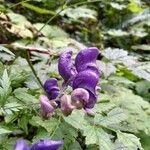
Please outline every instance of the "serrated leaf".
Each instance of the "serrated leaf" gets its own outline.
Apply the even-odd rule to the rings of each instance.
[[[8,91],[8,90],[10,86],[10,80],[8,76],[7,70],[5,69],[3,73],[3,75],[1,79],[0,80],[0,84],[2,88],[6,91]]]
[[[77,129],[82,129],[84,125],[85,126],[87,123],[84,117],[85,116],[85,112],[84,114],[83,110],[74,110],[70,116],[64,118],[65,121]]]
[[[110,126],[114,124],[117,124],[123,121],[127,118],[127,116],[121,108],[115,108],[109,112],[106,117],[103,117],[97,114],[95,117],[95,123],[98,124],[106,126]]]
[[[148,8],[146,9],[142,12],[129,15],[125,20],[123,23],[122,21],[120,25],[119,23],[119,27],[124,28],[125,27],[129,27],[127,26],[132,25],[138,22],[146,20],[147,20],[147,22],[150,17],[150,9]]]
[[[11,113],[16,112],[20,110],[20,109],[24,109],[23,108],[20,103],[19,105],[17,102],[13,102],[5,104],[3,108],[5,113],[8,114],[13,114]]]
[[[29,121],[30,123],[30,124],[34,125],[32,126],[42,127],[46,130],[48,131],[46,132],[52,133],[56,127],[58,123],[59,123],[57,119],[53,118],[51,118],[48,120],[43,120],[39,117],[37,116],[36,116],[32,117],[33,118]]]
[[[128,150],[138,149],[139,147],[140,150],[144,150],[141,145],[140,141],[138,140],[140,139],[135,136],[136,135],[121,132],[119,131],[117,131],[118,142],[119,141],[120,142],[128,148]]]
[[[7,70],[5,69],[1,78],[0,79],[0,98],[2,101],[4,103],[6,99],[6,96],[9,94],[10,90],[10,83],[11,85],[10,79],[8,75]]]
[[[113,148],[112,142],[110,138],[110,137],[107,132],[106,132],[102,129],[100,130],[99,130],[98,134],[100,138],[99,141],[99,150],[112,150]]]
[[[101,61],[97,64],[101,67],[99,67],[102,72],[106,78],[110,76],[112,74],[116,72],[117,68],[111,63],[106,63]]]
[[[112,150],[112,143],[109,136],[103,129],[92,126],[86,126],[83,131],[83,133],[86,137],[86,143],[87,145],[94,144],[99,145],[99,150]]]
[[[103,54],[107,59],[112,60],[119,60],[127,56],[128,54],[128,52],[122,49],[114,48],[116,49],[108,48],[104,50],[106,51],[103,52]]]
[[[149,71],[146,70],[139,67],[135,68],[129,68],[132,70],[133,74],[137,75],[139,78],[142,78],[147,80],[150,81],[150,75]]]
[[[28,93],[28,89],[26,88],[19,88],[15,90],[14,93],[15,97],[21,101],[22,102],[26,104],[37,103],[38,101],[38,99],[37,99],[32,95]]]

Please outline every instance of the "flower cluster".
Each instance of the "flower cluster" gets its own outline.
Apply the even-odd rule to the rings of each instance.
[[[63,141],[59,141],[45,140],[40,140],[35,143],[30,147],[28,146],[25,140],[17,140],[17,141],[14,147],[14,150],[58,150],[59,147],[63,145]]]
[[[57,79],[53,78],[48,79],[44,84],[44,89],[47,95],[48,96],[42,95],[40,97],[40,105],[41,113],[44,118],[48,118],[52,116],[57,108],[60,108],[63,114],[67,116],[68,115],[75,109],[83,109],[88,112],[91,112],[91,110],[94,106],[96,102],[97,98],[96,91],[98,88],[97,86],[99,79],[100,74],[98,68],[96,64],[96,60],[99,54],[99,50],[96,48],[86,48],[88,49],[81,50],[77,55],[74,62],[72,60],[72,51],[69,50],[65,52],[61,55],[59,59],[58,66],[59,73],[62,77],[64,80],[61,90],[58,86],[57,81]],[[18,140],[14,146],[14,150],[58,150],[59,147],[63,145],[63,141],[41,140],[40,140],[35,143],[30,147],[27,144],[24,140]],[[64,90],[68,87],[66,86],[71,86],[73,90],[72,89],[71,95],[64,94]]]
[[[91,48],[87,48],[80,51],[77,55],[74,62],[73,63],[72,56],[72,51],[69,50],[64,52],[60,57],[59,59],[58,66],[59,74],[63,77],[64,81],[62,85],[62,89],[64,89],[68,86],[71,86],[73,90],[70,96],[63,93],[60,90],[58,86],[57,81],[55,78],[51,78],[46,81],[44,85],[44,88],[47,94],[47,98],[46,96],[40,96],[41,111],[43,116],[43,117],[47,118],[51,116],[54,113],[55,109],[59,107],[62,110],[63,114],[68,115],[72,112],[73,109],[79,109],[84,108],[85,111],[89,111],[93,108],[95,104],[97,99],[96,90],[98,89],[97,85],[99,80],[100,73],[97,66],[96,61],[97,58],[100,53],[98,48],[92,47]]]

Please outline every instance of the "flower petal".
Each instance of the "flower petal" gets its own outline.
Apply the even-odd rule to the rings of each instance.
[[[72,51],[67,51],[63,53],[62,54],[59,59],[58,66],[59,73],[62,77],[64,79],[65,83],[69,81],[67,80],[72,80],[73,78],[76,74],[77,73],[76,70],[75,66],[73,65],[71,57],[72,57]]]
[[[94,95],[93,93],[89,91],[89,96],[90,94],[89,101],[85,104],[84,109],[89,109],[93,108],[97,101],[97,97],[95,93]]]
[[[72,103],[74,105],[79,109],[82,109],[80,108],[84,107],[85,104],[88,103],[89,99],[89,92],[86,90],[82,88],[78,88],[74,90],[73,91],[71,95]]]
[[[25,140],[17,140],[15,145],[14,146],[14,150],[29,150],[29,148]]]
[[[58,150],[59,147],[63,145],[63,141],[59,141],[45,140],[39,140],[39,141],[32,145],[30,149],[31,150]]]
[[[64,115],[68,116],[70,114],[72,114],[70,113],[74,110],[72,109],[75,109],[75,105],[74,107],[71,103],[71,97],[68,95],[63,95],[61,98],[61,109]]]
[[[42,95],[44,96],[40,96],[40,103],[41,113],[44,118],[48,118],[48,117],[52,116],[55,110],[53,106],[50,104],[49,100],[46,96]]]
[[[57,79],[53,78],[50,78],[47,80],[46,81],[44,84],[44,88],[47,94],[49,99],[51,100],[56,98],[58,96],[59,92],[58,84],[57,83]]]
[[[93,68],[94,66],[94,68],[96,67],[97,68],[96,64],[96,60],[98,56],[100,53],[98,48],[92,47],[91,48],[87,48],[80,51],[77,56],[75,60],[75,66],[78,72],[82,71],[86,69]]]
[[[86,89],[87,90],[93,93],[94,95],[95,93],[95,89],[99,79],[99,76],[94,72],[90,70],[84,70],[86,71],[79,72],[75,78],[73,82],[73,89],[80,88]]]

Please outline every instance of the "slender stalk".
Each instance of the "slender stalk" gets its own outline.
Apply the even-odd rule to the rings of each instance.
[[[36,72],[30,59],[30,56],[28,50],[27,53],[26,59],[28,63],[28,64],[32,71],[40,86],[44,89],[43,86],[42,82],[38,76]]]
[[[38,31],[38,33],[42,31],[44,27],[48,24],[55,18],[66,8],[67,2],[67,0],[62,7],[59,12],[58,12],[47,21]]]
[[[20,2],[19,2],[10,6],[9,9],[10,9],[19,5],[25,2],[28,2],[32,0],[25,0]]]

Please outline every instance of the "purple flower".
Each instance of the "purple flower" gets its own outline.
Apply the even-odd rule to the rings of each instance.
[[[44,118],[48,118],[48,117],[52,116],[55,110],[53,106],[51,104],[49,100],[46,96],[42,95],[41,97],[40,95],[40,103],[41,113]]]
[[[57,79],[53,78],[50,78],[47,80],[46,81],[44,84],[44,88],[48,96],[49,100],[55,99],[58,95],[59,94],[59,90],[57,82]]]
[[[73,65],[71,57],[72,57],[72,51],[69,50],[63,53],[62,54],[59,59],[58,66],[59,73],[62,77],[64,79],[65,83],[68,83],[69,80],[71,82],[72,81],[74,77],[77,73],[75,66]]]
[[[90,47],[92,48],[87,48],[80,51],[76,57],[75,60],[75,64],[74,66],[71,60],[72,52],[70,51],[64,52],[60,57],[58,67],[60,75],[62,76],[65,81],[71,81],[71,84],[70,84],[73,88],[74,90],[78,88],[82,88],[88,91],[89,95],[89,100],[84,105],[84,109],[92,109],[94,106],[96,102],[97,98],[96,93],[96,89],[99,79],[100,73],[96,63],[96,60],[98,56],[100,53],[98,49],[94,47]]]
[[[30,149],[31,150],[58,150],[59,147],[63,145],[63,141],[59,141],[45,140],[39,140],[39,141],[32,145]]]
[[[63,141],[59,141],[45,140],[40,140],[35,143],[29,148],[25,141],[23,140],[18,140],[15,145],[14,148],[14,150],[58,150],[59,147],[63,145]]]
[[[29,148],[25,140],[17,140],[16,144],[14,146],[14,150],[29,150]]]
[[[76,106],[77,110],[78,109],[84,108],[83,107],[87,102],[88,104],[89,98],[89,92],[86,90],[82,88],[78,88],[74,90],[73,91],[71,95],[72,103],[72,104]]]
[[[95,69],[96,73],[100,74],[99,73],[96,63],[96,60],[99,54],[100,54],[99,49],[95,48],[96,47],[92,47],[90,48],[84,49],[80,51],[76,57],[75,62],[75,66],[78,72],[80,72],[87,69],[92,69],[94,71]]]
[[[68,116],[70,114],[72,114],[70,113],[74,110],[73,109],[77,108],[71,104],[71,97],[68,95],[63,95],[61,98],[61,109],[64,115]]]

